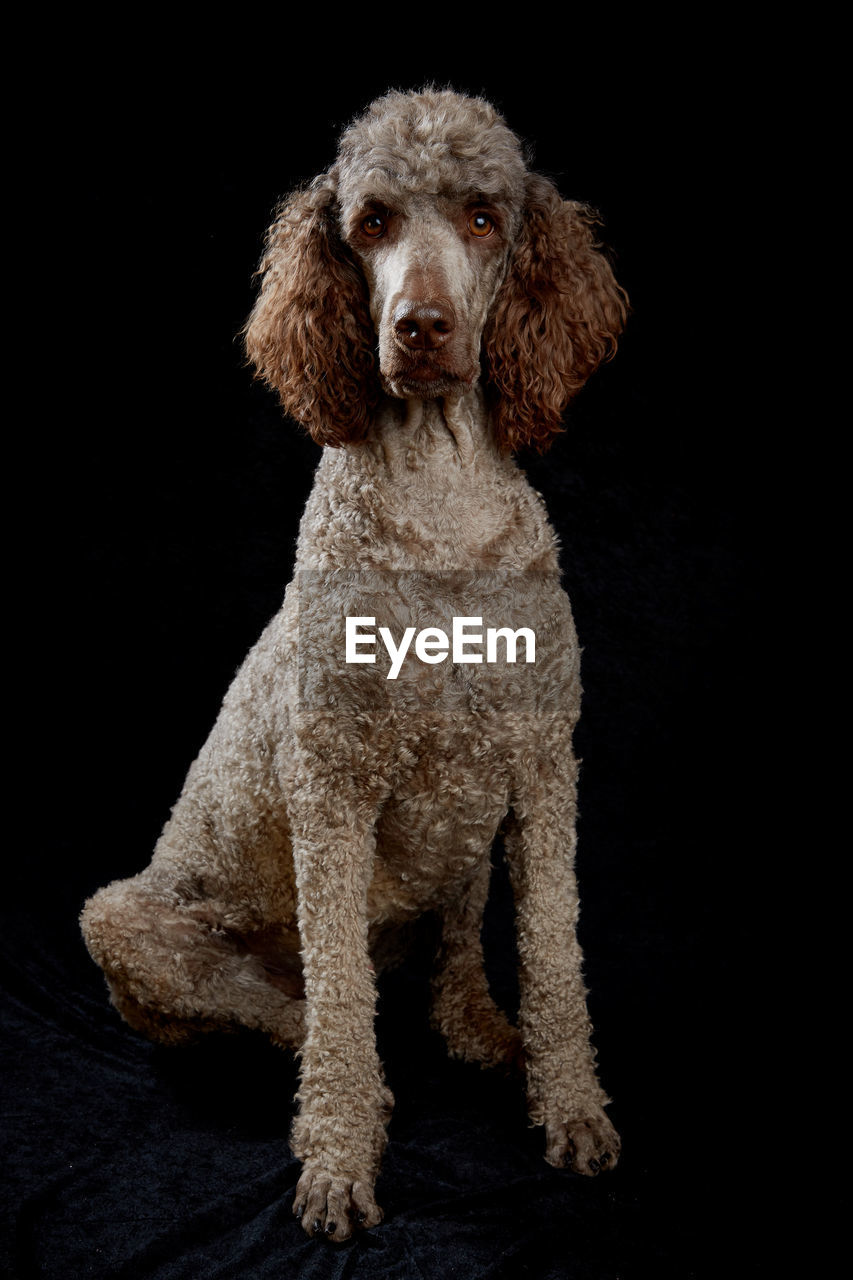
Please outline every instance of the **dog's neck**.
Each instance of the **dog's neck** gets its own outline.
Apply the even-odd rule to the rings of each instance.
[[[477,387],[447,400],[386,400],[380,407],[366,442],[324,451],[301,526],[296,569],[362,568],[404,570],[496,569],[554,571],[557,567],[556,540],[542,502],[513,461],[499,453],[494,441],[482,391]]]
[[[491,455],[496,454],[482,397],[477,389],[441,400],[388,400],[378,418],[370,442],[379,448],[390,478],[405,481],[403,473],[434,472],[436,467],[451,468],[454,475],[460,478],[472,468],[482,470],[483,461],[488,466]],[[427,482],[434,485],[434,476]]]

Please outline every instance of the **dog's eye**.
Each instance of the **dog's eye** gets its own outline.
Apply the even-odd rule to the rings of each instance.
[[[468,228],[471,233],[478,237],[485,237],[489,235],[493,232],[495,225],[492,219],[486,214],[482,212],[475,212],[469,216],[468,223]]]
[[[375,238],[382,236],[387,228],[387,219],[380,214],[376,213],[372,213],[365,218],[360,226],[362,230],[368,237]]]

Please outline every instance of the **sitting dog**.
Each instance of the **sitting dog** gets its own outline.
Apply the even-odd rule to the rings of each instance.
[[[578,649],[567,598],[560,587],[556,539],[541,501],[511,457],[521,446],[547,447],[570,398],[615,347],[627,301],[594,241],[595,216],[526,168],[518,140],[488,103],[445,90],[383,96],[343,134],[335,165],[283,204],[268,236],[261,291],[245,331],[248,356],[285,408],[324,448],[301,524],[295,573],[282,606],[239,671],[145,871],[95,893],[81,915],[85,939],[126,1022],[160,1041],[174,1044],[203,1029],[257,1027],[300,1054],[301,1080],[291,1146],[304,1165],[293,1206],[307,1232],[339,1241],[382,1220],[373,1192],[392,1105],[375,1044],[376,969],[395,958],[400,930],[427,911],[441,918],[441,944],[433,987],[433,1016],[453,1055],[488,1065],[513,1064],[523,1069],[532,1122],[545,1128],[545,1159],[590,1175],[616,1163],[620,1147],[596,1076],[575,926],[578,904],[574,872],[576,763],[570,743],[580,704]],[[494,1004],[484,973],[480,934],[494,838],[502,824],[517,913],[521,1005],[517,1028]]]

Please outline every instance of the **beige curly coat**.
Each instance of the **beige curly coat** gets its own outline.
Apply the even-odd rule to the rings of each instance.
[[[575,927],[578,903],[573,867],[576,765],[570,742],[580,702],[578,652],[568,601],[560,586],[556,542],[543,505],[510,456],[522,444],[547,445],[569,398],[613,348],[625,315],[625,298],[593,240],[591,212],[561,199],[550,182],[526,171],[518,141],[488,103],[430,90],[381,98],[344,134],[334,167],[284,203],[269,234],[262,289],[246,333],[248,354],[288,411],[326,445],[301,525],[294,575],[283,604],[240,670],[146,870],[94,894],[81,915],[87,946],[107,975],[113,1001],[130,1025],[162,1041],[177,1042],[201,1029],[240,1025],[258,1028],[301,1054],[301,1080],[291,1145],[304,1164],[293,1205],[307,1232],[339,1240],[382,1219],[373,1192],[392,1102],[374,1045],[375,971],[394,952],[399,929],[428,910],[441,914],[443,934],[434,987],[434,1018],[453,1054],[482,1063],[524,1066],[531,1119],[545,1128],[547,1160],[589,1174],[616,1162],[620,1146],[596,1078]],[[536,663],[423,661],[410,653],[394,681],[381,644],[372,665],[344,662],[346,617],[371,617],[398,639],[405,627],[451,629],[453,617],[478,617],[487,626],[533,629]],[[480,935],[493,840],[502,822],[517,908],[522,1006],[517,1029],[494,1004],[484,974]]]

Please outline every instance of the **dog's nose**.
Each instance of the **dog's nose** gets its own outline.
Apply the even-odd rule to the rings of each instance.
[[[402,300],[394,310],[394,328],[399,340],[407,347],[413,350],[435,350],[444,344],[455,328],[455,317],[451,308],[446,304],[416,302],[412,300]]]

